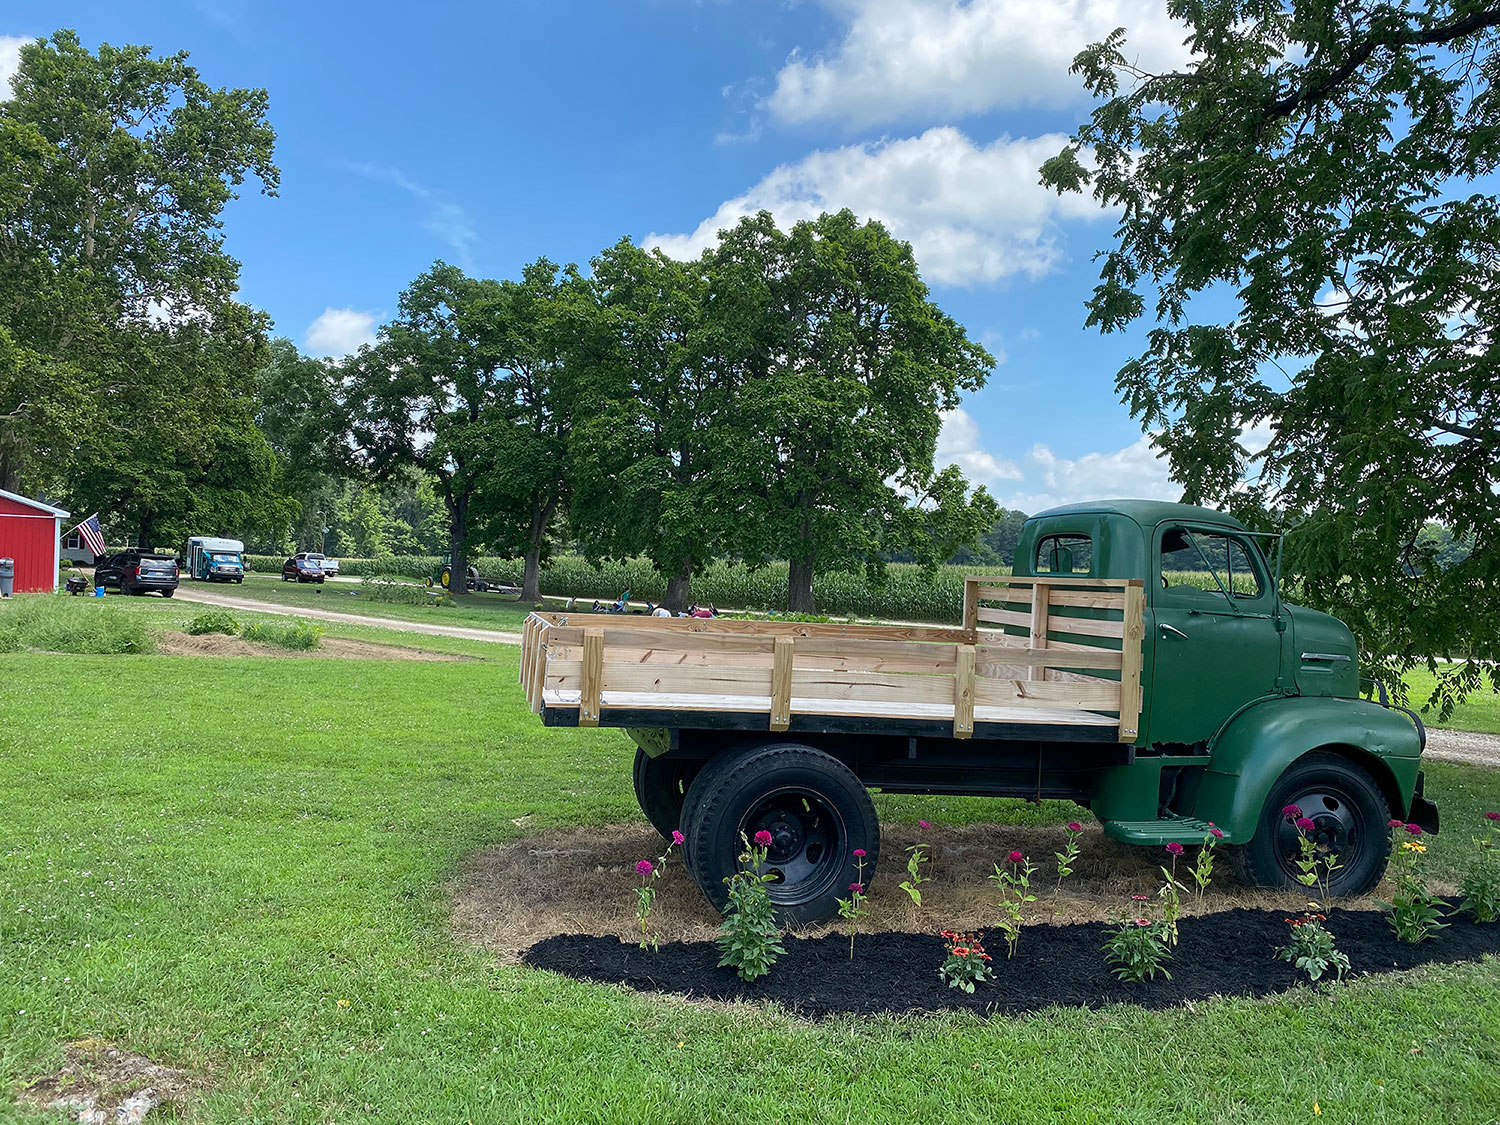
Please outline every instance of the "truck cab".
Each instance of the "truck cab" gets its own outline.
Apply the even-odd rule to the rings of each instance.
[[[1385,812],[1437,829],[1437,808],[1425,799],[1419,763],[1426,733],[1414,713],[1360,698],[1357,645],[1350,629],[1331,615],[1282,601],[1278,587],[1279,537],[1252,532],[1226,513],[1183,504],[1135,500],[1107,500],[1050,509],[1026,521],[1017,545],[1013,574],[1144,579],[1141,721],[1134,762],[1102,780],[1091,806],[1111,835],[1134,844],[1165,841],[1184,825],[1219,827],[1239,844],[1253,882],[1283,882],[1299,836],[1280,809],[1296,805],[1319,825],[1317,842],[1351,856],[1363,847],[1371,863],[1345,872],[1346,888],[1384,867]]]

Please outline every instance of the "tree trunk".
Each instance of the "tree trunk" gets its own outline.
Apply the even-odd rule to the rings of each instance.
[[[540,567],[541,543],[533,540],[528,546],[525,553],[521,599],[522,604],[535,605],[540,599]]]
[[[468,496],[454,498],[449,504],[450,526],[450,548],[449,553],[450,593],[466,593],[468,589],[467,541],[467,516]]]
[[[689,556],[684,558],[677,572],[669,577],[665,595],[661,605],[675,614],[683,612],[687,607],[691,584],[693,558]]]
[[[524,566],[521,599],[523,603],[535,605],[540,599],[540,560],[550,526],[559,502],[555,494],[547,498],[540,508],[533,507],[533,514],[528,530],[528,540],[524,558]]]
[[[809,557],[803,560],[791,559],[789,567],[788,612],[795,613],[811,614],[815,612],[814,605],[813,579],[814,567],[813,559]]]

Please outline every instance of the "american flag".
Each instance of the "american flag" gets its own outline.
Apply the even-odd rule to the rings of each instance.
[[[97,513],[78,525],[76,530],[80,536],[81,542],[92,552],[95,557],[103,556],[106,552],[106,547]]]

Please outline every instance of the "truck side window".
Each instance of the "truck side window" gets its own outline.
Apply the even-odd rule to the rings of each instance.
[[[1163,533],[1161,543],[1161,572],[1163,587],[1189,587],[1219,593],[1220,584],[1236,598],[1255,599],[1264,592],[1263,582],[1244,541],[1231,535],[1171,527]]]
[[[1034,574],[1092,575],[1092,545],[1089,536],[1078,534],[1059,534],[1045,537],[1038,541],[1033,570]]]

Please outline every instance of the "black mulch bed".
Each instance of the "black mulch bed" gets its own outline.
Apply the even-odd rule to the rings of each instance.
[[[1109,973],[1101,947],[1105,939],[1105,924],[1037,925],[1024,930],[1015,960],[1005,961],[1001,934],[987,935],[987,947],[994,956],[995,978],[971,995],[945,985],[936,973],[945,956],[945,944],[935,935],[888,932],[859,935],[851,963],[847,937],[834,935],[814,939],[784,938],[786,953],[767,976],[748,984],[717,964],[720,955],[712,942],[670,943],[651,953],[612,936],[564,935],[540,940],[525,953],[525,964],[581,979],[626,985],[639,991],[675,993],[698,999],[775,1001],[808,1017],[965,1009],[983,1013],[1025,1013],[1053,1006],[1097,1006],[1120,1002],[1158,1009],[1217,996],[1265,996],[1289,989],[1308,978],[1272,952],[1285,941],[1289,929],[1281,912],[1235,909],[1180,921],[1180,943],[1167,966],[1173,977],[1142,984],[1120,983]],[[1487,953],[1500,953],[1500,923],[1474,924],[1463,914],[1429,940],[1415,945],[1398,943],[1382,912],[1336,910],[1327,924],[1351,962],[1351,976],[1403,970],[1426,964],[1473,960]]]

